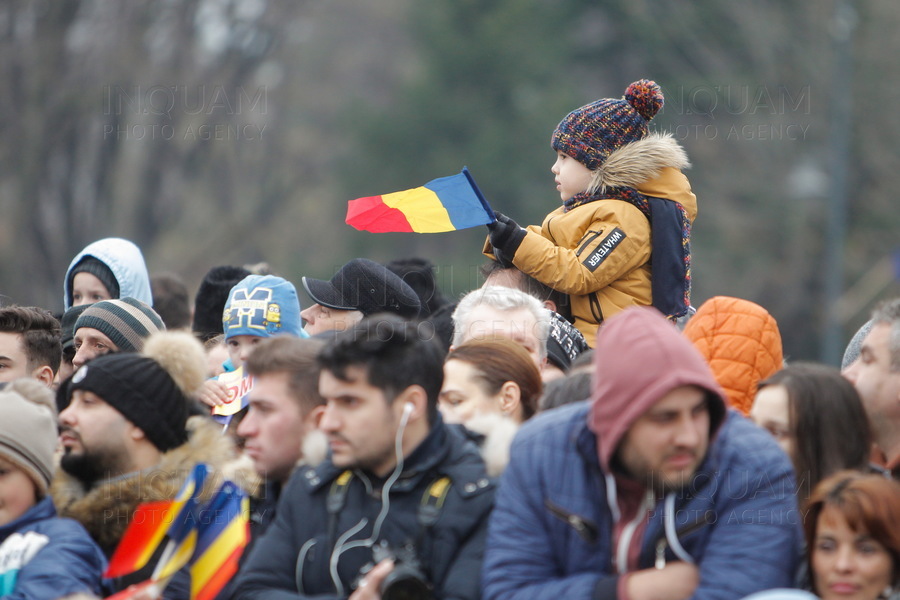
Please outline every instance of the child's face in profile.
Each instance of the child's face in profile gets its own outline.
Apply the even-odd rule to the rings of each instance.
[[[561,201],[565,201],[573,196],[586,190],[592,178],[592,172],[584,164],[562,152],[557,152],[557,158],[550,171],[555,175],[556,188],[559,192]]]
[[[4,458],[0,458],[0,526],[4,526],[20,517],[37,502],[37,497],[35,484],[27,474],[13,463]]]

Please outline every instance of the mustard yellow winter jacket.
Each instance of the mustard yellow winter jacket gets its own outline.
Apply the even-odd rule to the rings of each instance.
[[[565,213],[562,206],[547,215],[541,226],[530,226],[512,261],[517,268],[554,289],[569,295],[574,323],[593,348],[599,323],[628,306],[651,304],[651,234],[649,221],[639,209],[625,201],[610,199],[586,203]],[[697,215],[697,202],[688,180],[680,169],[690,166],[679,144],[669,135],[652,134],[643,140],[626,145],[613,153],[595,174],[605,186],[632,186],[645,195],[666,199],[682,204],[691,223]],[[484,248],[485,255],[494,258],[489,239]]]

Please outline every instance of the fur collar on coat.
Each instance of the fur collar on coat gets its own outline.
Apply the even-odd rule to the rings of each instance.
[[[594,171],[588,190],[589,194],[598,191],[603,192],[607,188],[627,187],[636,188],[641,184],[657,178],[663,169],[668,167],[682,170],[689,167],[690,163],[684,150],[671,134],[652,133],[641,140],[624,145],[610,154],[606,161]]]
[[[106,554],[111,555],[125,531],[138,504],[142,502],[174,499],[186,477],[195,464],[202,462],[209,464],[214,473],[235,455],[235,448],[230,438],[222,434],[220,426],[204,417],[192,417],[188,422],[189,438],[186,443],[165,453],[157,467],[102,482],[87,490],[81,482],[59,468],[51,485],[51,494],[61,516],[71,518],[81,523]],[[203,499],[207,499],[221,482],[220,477],[210,477],[204,487]]]

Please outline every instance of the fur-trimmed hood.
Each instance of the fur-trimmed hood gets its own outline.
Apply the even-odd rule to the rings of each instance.
[[[81,523],[107,556],[112,554],[130,522],[135,509],[140,502],[174,499],[193,466],[202,462],[211,466],[214,475],[207,480],[200,498],[208,499],[220,483],[220,467],[235,456],[235,448],[230,438],[222,433],[218,425],[204,417],[192,417],[188,422],[189,438],[187,442],[165,453],[157,467],[102,482],[87,490],[81,482],[59,468],[51,485],[51,494],[60,516],[72,518]]]
[[[612,152],[603,164],[594,171],[588,192],[601,191],[608,187],[628,187],[637,188],[642,184],[658,177],[664,168],[673,168],[680,171],[690,167],[690,163],[685,151],[670,133],[659,133],[655,132],[642,139],[625,145]]]

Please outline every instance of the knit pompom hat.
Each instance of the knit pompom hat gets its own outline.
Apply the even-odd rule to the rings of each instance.
[[[77,390],[85,390],[94,393],[144,432],[148,440],[163,452],[183,444],[187,439],[186,423],[188,416],[189,399],[204,382],[206,371],[206,359],[202,345],[190,332],[162,331],[148,338],[141,353],[117,353],[100,356],[80,368],[57,392],[57,405],[60,411],[65,410],[71,400],[72,393]]]
[[[20,379],[10,383],[0,391],[0,455],[21,469],[34,481],[39,497],[43,497],[47,492],[55,467],[54,455],[57,439],[57,422],[53,394],[47,387],[33,379]]]
[[[604,163],[611,153],[625,145],[645,138],[648,134],[648,123],[664,105],[664,98],[660,88],[654,81],[643,79],[628,85],[623,99],[600,99],[574,110],[563,119],[552,134],[551,145],[554,150],[560,151],[577,160],[593,171]]]

